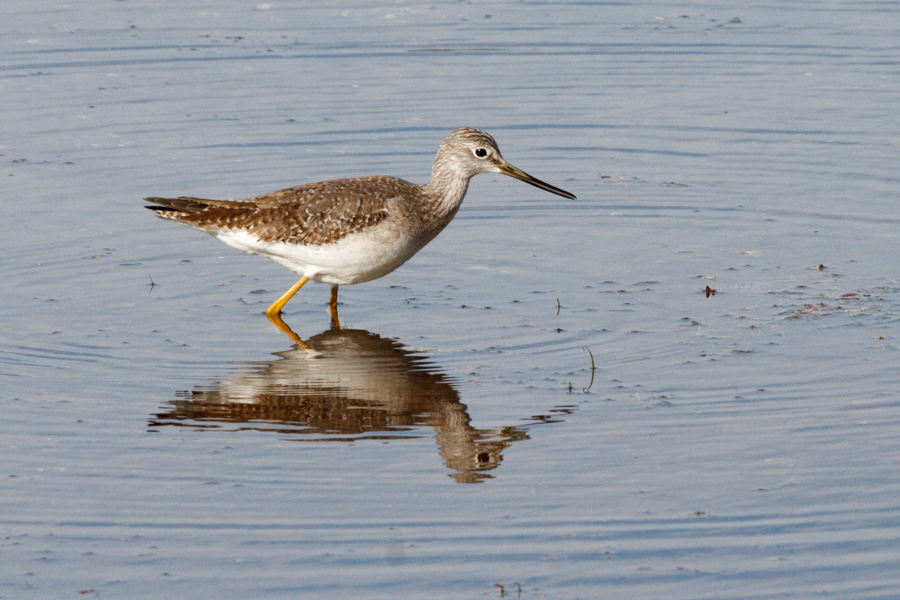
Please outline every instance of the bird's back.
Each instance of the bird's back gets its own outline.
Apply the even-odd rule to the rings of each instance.
[[[390,216],[389,207],[393,200],[401,198],[413,204],[423,196],[422,187],[398,178],[386,176],[372,176],[319,182],[285,189],[243,201],[217,200],[183,197],[174,199],[153,197],[146,199],[160,217],[176,221],[200,230],[241,229],[258,236],[261,241],[311,245],[321,245],[336,241],[382,222]]]

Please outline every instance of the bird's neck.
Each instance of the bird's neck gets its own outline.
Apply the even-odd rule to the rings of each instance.
[[[459,171],[436,164],[430,181],[424,188],[425,193],[438,213],[443,216],[451,218],[456,214],[466,194],[468,188],[470,177],[462,175]]]

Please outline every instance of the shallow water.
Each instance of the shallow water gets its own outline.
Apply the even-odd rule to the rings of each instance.
[[[55,598],[75,595],[132,598],[462,597],[893,598],[900,584],[898,315],[897,105],[900,19],[891,5],[875,3],[783,3],[736,9],[711,3],[624,3],[352,4],[333,9],[293,4],[95,2],[66,5],[8,3],[0,7],[1,202],[0,431],[2,598]],[[261,314],[294,280],[289,271],[153,217],[139,199],[153,194],[243,198],[308,181],[380,172],[424,182],[440,139],[461,124],[490,130],[511,163],[579,197],[569,202],[501,176],[478,176],[455,222],[409,263],[382,280],[341,289],[343,333],[328,328],[327,286],[307,286],[287,306],[284,318],[311,348],[296,347]]]

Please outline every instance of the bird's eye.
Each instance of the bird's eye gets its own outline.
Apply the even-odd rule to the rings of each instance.
[[[476,157],[483,158],[487,156],[487,150],[484,148],[479,148],[475,149],[474,153]]]

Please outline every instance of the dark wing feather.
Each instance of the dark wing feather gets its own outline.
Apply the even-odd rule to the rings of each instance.
[[[146,208],[157,211],[161,210],[166,211],[172,211],[193,214],[198,213],[209,207],[236,208],[242,208],[246,207],[247,202],[235,201],[213,200],[188,197],[170,198],[148,197],[143,200],[155,204]]]

